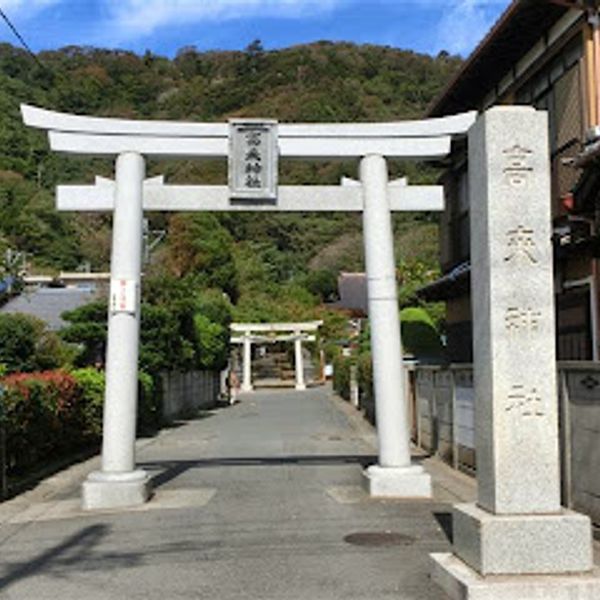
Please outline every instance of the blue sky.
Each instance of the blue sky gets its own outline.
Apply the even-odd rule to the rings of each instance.
[[[386,45],[433,54],[445,50],[467,56],[508,5],[510,0],[178,0],[0,0],[0,5],[35,52],[74,44],[129,49],[142,54],[146,49],[158,54],[172,56],[183,46],[196,46],[199,50],[222,49],[242,49],[255,39],[261,39],[266,50],[319,40],[348,41]],[[0,22],[0,40],[19,44],[4,22]]]

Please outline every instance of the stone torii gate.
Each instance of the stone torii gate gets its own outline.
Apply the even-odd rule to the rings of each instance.
[[[103,435],[101,470],[90,475],[83,486],[83,506],[89,509],[136,505],[147,501],[151,486],[146,472],[135,468],[135,441],[143,211],[362,211],[369,301],[378,438],[378,462],[364,473],[371,494],[401,497],[430,497],[431,480],[422,468],[411,463],[407,402],[405,393],[390,211],[442,210],[444,193],[440,186],[413,186],[388,181],[386,158],[422,160],[441,159],[449,154],[453,137],[464,137],[475,120],[475,112],[438,119],[389,123],[330,124],[280,124],[250,120],[221,123],[196,123],[126,120],[77,116],[21,105],[24,124],[48,131],[51,150],[75,155],[116,157],[116,182],[99,181],[96,186],[57,186],[57,205],[60,210],[110,211],[114,213]],[[230,157],[230,186],[170,186],[159,180],[145,181],[145,157],[210,159]],[[360,160],[360,185],[338,186],[276,186],[277,157],[310,160],[352,158]],[[235,159],[241,152],[246,162]]]
[[[231,323],[231,332],[242,334],[231,338],[231,343],[243,344],[243,378],[241,390],[245,392],[253,391],[251,363],[251,345],[259,343],[272,343],[278,341],[294,341],[295,369],[295,390],[306,390],[302,350],[302,342],[314,342],[317,338],[308,332],[316,332],[323,323],[321,320],[311,322],[287,323]]]

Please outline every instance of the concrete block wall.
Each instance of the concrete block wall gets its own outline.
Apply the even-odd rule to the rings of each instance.
[[[563,505],[589,515],[596,524],[600,524],[600,421],[600,363],[579,361],[558,364],[559,384],[559,403]],[[475,471],[474,417],[475,401],[473,390],[472,365],[452,365],[446,368],[419,365],[416,369],[414,380],[415,408],[414,441],[420,448],[437,455],[456,468],[468,472]]]
[[[201,409],[208,409],[215,406],[221,392],[221,373],[212,371],[197,371],[188,373],[173,372],[163,373],[162,377],[163,387],[163,418],[167,421],[193,416]]]

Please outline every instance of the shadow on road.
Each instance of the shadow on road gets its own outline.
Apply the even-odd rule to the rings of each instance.
[[[453,543],[453,525],[452,514],[449,512],[434,512],[433,515],[450,543]]]
[[[0,579],[0,591],[23,579],[44,573],[48,575],[63,576],[63,569],[75,567],[81,569],[83,564],[89,570],[107,569],[126,566],[133,566],[139,562],[139,555],[110,553],[93,554],[93,549],[108,535],[110,528],[106,525],[100,524],[87,527],[69,537],[61,543],[43,552],[36,557],[11,564],[4,564],[3,573]]]
[[[183,473],[191,469],[197,469],[221,467],[244,467],[296,465],[297,466],[331,466],[357,464],[364,468],[377,461],[377,457],[369,455],[309,455],[305,456],[255,457],[219,458],[196,460],[160,461],[141,463],[139,466],[150,471],[161,471],[151,479],[154,488],[159,487],[176,478]]]

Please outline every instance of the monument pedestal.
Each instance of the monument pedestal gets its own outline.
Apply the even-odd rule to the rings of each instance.
[[[438,553],[430,555],[432,562],[431,576],[433,581],[442,588],[448,597],[453,600],[594,600],[600,597],[600,571],[596,569],[587,573],[543,575],[497,575],[483,576],[451,553]]]
[[[142,470],[137,470],[132,472],[114,473],[98,471],[90,474],[82,486],[82,504],[84,509],[89,510],[120,508],[142,505],[149,499],[151,491],[151,484],[148,474]]]
[[[453,512],[453,547],[455,555],[482,575],[536,574],[568,573],[589,571],[593,568],[591,524],[587,516],[566,510],[556,514],[542,515],[529,514],[523,515],[495,515],[472,504],[455,505]]]
[[[430,475],[420,466],[415,465],[406,467],[382,467],[378,465],[372,465],[363,472],[363,485],[371,497],[395,498],[431,498],[432,494],[431,479]]]

